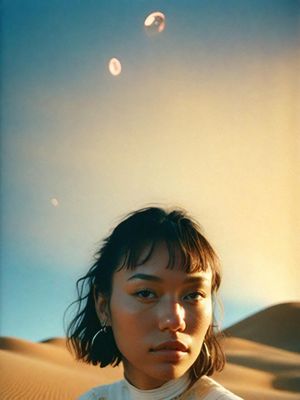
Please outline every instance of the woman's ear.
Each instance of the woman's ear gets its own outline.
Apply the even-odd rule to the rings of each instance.
[[[94,286],[93,296],[94,294],[95,309],[99,320],[102,326],[107,326],[111,325],[110,315],[109,308],[109,302],[107,297],[103,294],[98,292]]]

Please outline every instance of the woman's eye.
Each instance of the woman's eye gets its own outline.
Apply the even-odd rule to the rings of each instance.
[[[141,290],[135,293],[135,296],[142,299],[152,299],[156,297],[154,293],[152,291],[145,289],[143,290]]]
[[[185,297],[186,300],[196,301],[200,300],[205,297],[204,293],[198,292],[194,292],[187,294]]]

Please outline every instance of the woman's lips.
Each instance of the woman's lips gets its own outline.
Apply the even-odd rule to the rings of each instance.
[[[161,343],[150,350],[155,352],[158,351],[163,351],[167,350],[172,351],[186,352],[188,351],[188,347],[182,342],[177,340],[175,341],[168,341]]]
[[[183,357],[185,357],[188,352],[188,347],[183,343],[179,341],[167,341],[169,342],[165,342],[161,343],[150,350],[153,354],[161,358],[164,360],[171,362],[176,362],[180,361]]]

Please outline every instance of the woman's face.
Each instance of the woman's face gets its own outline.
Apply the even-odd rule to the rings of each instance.
[[[110,321],[118,348],[123,356],[123,363],[126,378],[136,387],[142,389],[151,389],[157,387],[170,380],[182,376],[192,365],[200,353],[204,338],[212,319],[212,307],[211,288],[212,274],[211,270],[189,273],[180,269],[180,257],[173,269],[167,269],[169,254],[166,244],[162,242],[155,247],[150,259],[133,270],[123,269],[114,273],[113,280],[113,287],[110,302]]]

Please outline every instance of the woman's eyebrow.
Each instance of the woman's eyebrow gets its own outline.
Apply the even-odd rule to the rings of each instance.
[[[155,275],[146,274],[142,273],[137,273],[127,279],[127,281],[129,281],[137,279],[149,281],[157,282],[161,282],[164,280],[163,279]],[[186,278],[183,283],[186,284],[191,284],[189,283],[198,284],[204,284],[209,282],[209,280],[203,277],[199,276],[190,276]]]
[[[187,277],[184,281],[184,283],[189,283],[202,284],[209,283],[209,279],[206,278],[201,276],[189,276],[191,277]]]
[[[146,274],[140,273],[136,273],[138,274],[135,274],[129,278],[128,278],[127,282],[128,281],[136,279],[145,280],[149,281],[162,282],[162,279],[160,277],[153,275]]]

